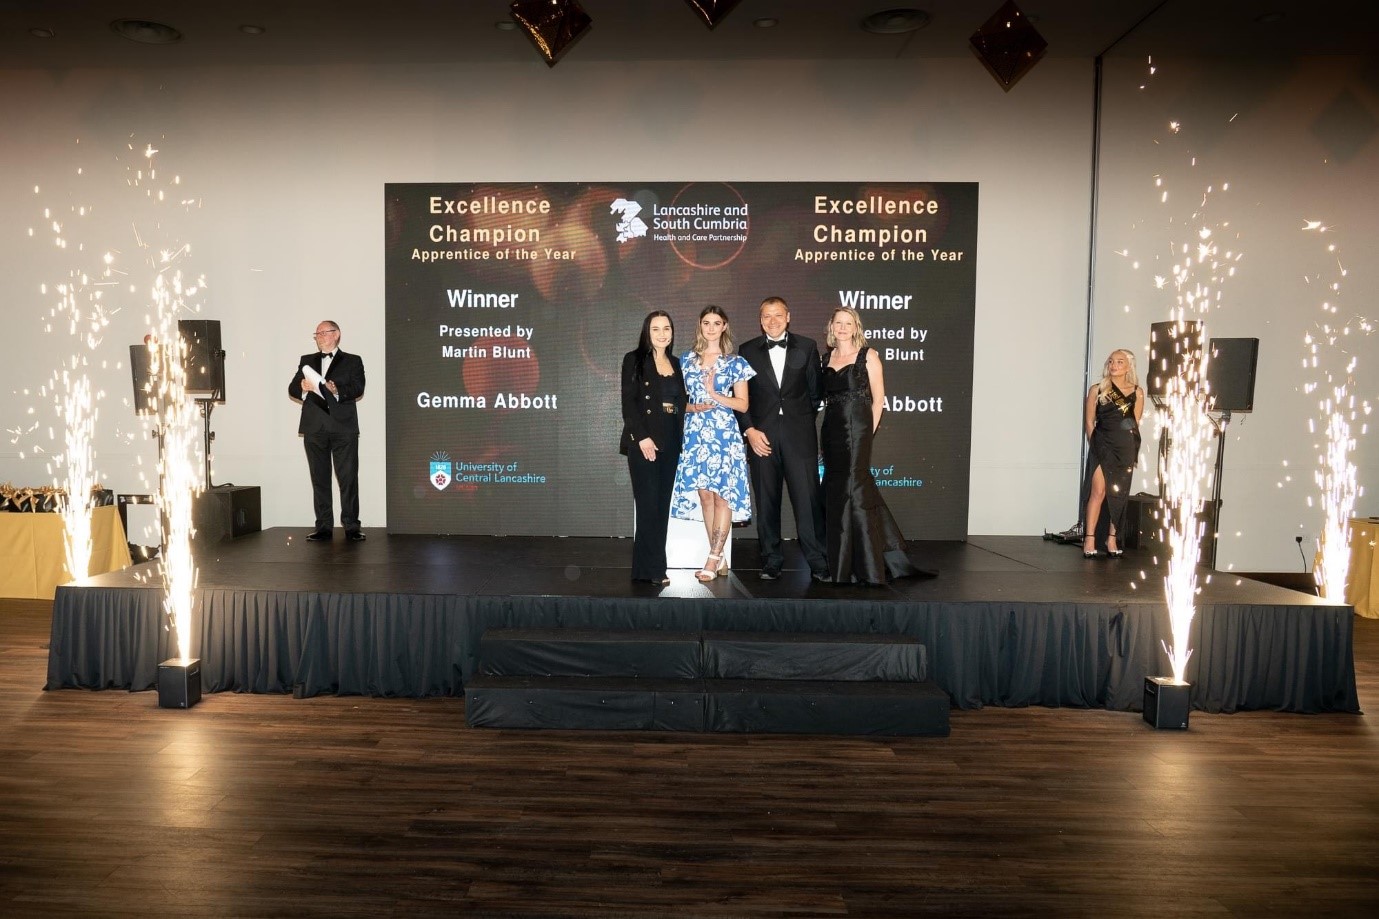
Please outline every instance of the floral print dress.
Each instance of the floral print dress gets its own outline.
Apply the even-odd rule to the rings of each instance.
[[[717,405],[711,410],[686,413],[683,444],[674,482],[671,506],[672,515],[681,519],[704,520],[698,494],[699,489],[713,492],[727,501],[731,508],[733,522],[744,522],[751,518],[750,491],[744,442],[734,412],[721,405]],[[736,383],[748,380],[757,374],[740,355],[720,355],[715,363],[714,388],[720,394],[731,394]],[[690,403],[710,403],[697,355],[689,350],[680,359]]]

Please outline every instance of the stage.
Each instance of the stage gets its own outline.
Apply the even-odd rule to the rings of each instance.
[[[732,574],[703,586],[687,571],[675,571],[666,589],[629,582],[630,539],[401,536],[370,529],[364,543],[305,541],[306,529],[276,528],[215,545],[201,553],[191,639],[205,691],[402,696],[460,695],[473,672],[478,639],[487,628],[641,629],[899,634],[918,637],[928,649],[930,676],[960,708],[1036,705],[1140,710],[1144,677],[1166,674],[1162,641],[1170,636],[1160,571],[1147,551],[1128,552],[1123,559],[1084,560],[1077,549],[1030,537],[986,536],[953,543],[912,543],[912,556],[922,565],[939,569],[940,577],[871,588],[815,584],[797,556],[777,582],[758,579],[755,540],[735,542]],[[1352,647],[1353,608],[1226,573],[1204,572],[1188,670],[1194,708],[1205,711],[1359,712]],[[175,655],[164,620],[155,562],[61,586],[54,602],[47,689],[152,689],[159,662]]]

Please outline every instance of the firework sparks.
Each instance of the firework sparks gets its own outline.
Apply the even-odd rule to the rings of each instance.
[[[1200,513],[1209,498],[1213,480],[1213,442],[1218,429],[1210,414],[1211,401],[1206,372],[1210,361],[1205,316],[1221,303],[1221,285],[1234,275],[1241,253],[1222,249],[1219,240],[1230,237],[1228,221],[1214,222],[1209,214],[1214,196],[1230,187],[1225,183],[1209,184],[1189,199],[1196,203],[1188,219],[1168,221],[1192,234],[1190,240],[1168,245],[1171,262],[1167,275],[1155,275],[1152,282],[1155,290],[1173,289],[1175,302],[1170,311],[1169,341],[1155,343],[1161,361],[1148,372],[1161,380],[1158,419],[1161,432],[1170,446],[1160,469],[1163,514],[1159,538],[1168,551],[1163,590],[1170,620],[1171,641],[1162,642],[1176,682],[1185,682],[1186,668],[1192,653],[1188,640],[1200,590],[1197,571],[1204,536],[1215,539],[1216,533],[1207,534]],[[1171,201],[1164,175],[1155,175],[1152,184],[1162,205]],[[1169,122],[1169,134],[1183,137],[1182,122]],[[1198,168],[1197,158],[1188,156],[1189,167]]]
[[[1172,445],[1162,472],[1163,516],[1160,539],[1169,551],[1163,586],[1170,619],[1172,644],[1163,643],[1176,682],[1183,682],[1190,654],[1189,637],[1198,591],[1197,570],[1204,527],[1197,514],[1203,503],[1209,467],[1208,459],[1213,429],[1201,399],[1208,355],[1204,346],[1204,325],[1188,321],[1186,300],[1182,298],[1174,316],[1176,336],[1172,348],[1182,356],[1178,361],[1179,372],[1168,379],[1161,405],[1164,428]]]
[[[1365,418],[1371,413],[1371,404],[1355,395],[1355,373],[1359,360],[1349,346],[1354,337],[1371,334],[1374,324],[1360,316],[1338,326],[1333,318],[1339,311],[1332,298],[1339,296],[1341,283],[1346,274],[1334,243],[1326,244],[1327,257],[1335,260],[1334,278],[1323,285],[1325,292],[1320,308],[1323,318],[1304,338],[1304,369],[1315,373],[1315,377],[1304,385],[1304,393],[1318,396],[1318,418],[1309,419],[1309,432],[1320,437],[1317,468],[1314,473],[1323,515],[1318,561],[1314,573],[1320,597],[1345,602],[1348,584],[1350,555],[1349,522],[1360,494],[1354,457],[1358,437],[1368,432]],[[1301,230],[1324,235],[1329,230],[1323,221],[1307,219]]]
[[[41,285],[40,294],[54,299],[42,320],[47,331],[72,338],[75,352],[34,395],[52,405],[62,422],[59,430],[47,429],[48,438],[62,447],[49,461],[49,471],[70,496],[65,506],[69,567],[75,577],[85,576],[90,555],[89,497],[96,474],[92,437],[102,392],[92,386],[88,371],[93,368],[110,369],[111,363],[94,357],[119,309],[112,307],[110,298],[144,298],[150,309],[143,322],[157,374],[150,398],[160,447],[156,488],[151,486],[138,457],[135,466],[147,491],[155,491],[163,527],[164,551],[159,566],[169,624],[176,632],[178,658],[189,658],[190,617],[197,572],[191,555],[192,505],[203,481],[198,408],[187,396],[178,320],[198,313],[195,300],[205,281],[184,281],[183,271],[191,246],[170,238],[168,206],[199,207],[200,202],[169,191],[182,183],[180,176],[160,177],[154,145],[128,144],[124,182],[135,195],[127,224],[134,240],[133,258],[122,266],[119,248],[97,248],[83,241],[82,221],[91,218],[90,206],[42,207],[42,224],[51,230],[52,248],[61,257],[76,257],[91,263],[65,272],[62,282]],[[41,421],[8,428],[13,442],[43,435]],[[34,456],[45,452],[39,444],[32,445]],[[136,438],[121,434],[130,443]]]
[[[98,413],[97,402],[104,394],[93,390],[88,369],[112,314],[101,301],[103,293],[99,288],[105,265],[98,266],[94,282],[91,272],[79,265],[68,268],[66,280],[52,286],[58,297],[47,313],[45,331],[65,331],[75,348],[40,391],[40,395],[49,396],[61,425],[61,447],[48,466],[55,487],[67,496],[60,506],[63,523],[65,560],[68,576],[76,580],[87,576],[92,553],[91,500],[97,481],[94,439]],[[54,216],[50,205],[42,213],[51,230],[55,247],[66,253],[73,238],[64,223]],[[90,215],[90,207],[74,203],[67,208],[72,220],[78,221]],[[11,429],[17,439],[37,429],[37,424],[27,430]],[[86,246],[79,242],[73,247],[79,259],[85,256]],[[48,429],[49,439],[58,441],[58,432]],[[47,296],[50,285],[42,284],[39,292]],[[33,192],[38,195],[42,190],[36,185]],[[37,236],[31,227],[29,237]]]
[[[180,661],[190,660],[191,613],[197,574],[191,548],[194,499],[202,491],[204,458],[199,452],[200,436],[197,405],[188,395],[185,363],[187,347],[178,330],[178,320],[197,311],[193,301],[204,285],[204,278],[188,284],[176,263],[190,252],[190,245],[157,246],[133,225],[136,246],[144,253],[144,263],[154,274],[149,294],[154,312],[148,319],[153,331],[145,340],[150,350],[150,404],[155,415],[160,446],[158,470],[159,485],[157,502],[164,527],[164,548],[160,566],[164,590],[164,610],[175,631]],[[142,154],[147,166],[131,170],[130,186],[143,189],[148,200],[163,202],[162,188],[153,187],[158,174],[153,158],[158,151],[149,144]]]

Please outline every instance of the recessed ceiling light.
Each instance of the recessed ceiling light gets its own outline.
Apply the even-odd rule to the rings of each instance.
[[[181,40],[183,36],[178,30],[165,24],[146,20],[128,19],[112,21],[111,27],[116,33],[132,41],[150,44],[170,44]]]
[[[256,36],[264,34],[266,30],[264,26],[252,24],[241,24],[238,29],[244,34]]]
[[[1255,23],[1266,24],[1277,23],[1285,18],[1285,14],[1281,12],[1272,12],[1259,15],[1255,19]]]
[[[779,24],[779,19],[772,17],[763,17],[754,20],[753,25],[759,28],[772,28]]]
[[[930,23],[931,17],[927,11],[914,8],[897,8],[880,11],[865,17],[860,23],[862,30],[876,34],[896,34],[909,32],[924,28]]]
[[[52,38],[56,35],[53,29],[42,27],[29,28],[29,34],[35,37],[45,39]]]
[[[495,28],[501,31],[515,31],[517,28],[517,24],[510,20],[502,20],[495,23]]]

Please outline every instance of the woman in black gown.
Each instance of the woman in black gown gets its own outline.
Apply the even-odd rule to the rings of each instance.
[[[680,454],[687,392],[678,360],[672,359],[673,324],[667,312],[656,309],[645,317],[637,348],[624,356],[621,374],[621,401],[624,424],[620,440],[620,452],[627,456],[636,514],[631,580],[664,586],[668,584],[666,544],[673,483]]]
[[[1085,404],[1085,428],[1089,443],[1084,489],[1088,496],[1085,512],[1083,553],[1085,558],[1097,557],[1096,531],[1104,501],[1109,519],[1109,533],[1106,544],[1108,557],[1117,558],[1124,554],[1117,541],[1124,522],[1133,471],[1141,445],[1139,425],[1144,409],[1145,393],[1137,384],[1134,355],[1129,350],[1119,349],[1111,353],[1104,366],[1103,378],[1089,389]]]
[[[881,496],[871,471],[872,441],[884,409],[884,384],[881,360],[867,345],[859,314],[849,308],[837,308],[830,319],[826,339],[829,349],[823,367],[825,405],[820,440],[823,457],[827,555],[831,579],[836,583],[881,584],[898,577],[935,574],[918,569],[908,557],[904,537]]]

